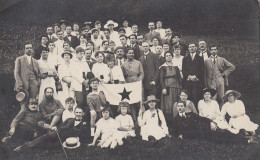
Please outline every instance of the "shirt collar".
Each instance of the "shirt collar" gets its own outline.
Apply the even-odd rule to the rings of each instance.
[[[147,56],[149,53],[149,51],[143,54]]]
[[[218,56],[217,55],[213,56],[215,55],[211,55],[211,58],[217,58]]]

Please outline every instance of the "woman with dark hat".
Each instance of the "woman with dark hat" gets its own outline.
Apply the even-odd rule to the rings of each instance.
[[[202,117],[208,118],[209,119],[216,123],[219,128],[222,129],[226,129],[230,131],[235,134],[239,132],[239,130],[233,129],[231,127],[220,113],[219,105],[217,102],[217,101],[210,99],[215,95],[216,91],[217,90],[211,89],[206,88],[202,90],[203,99],[199,101],[198,105],[199,115]]]
[[[149,109],[144,112],[142,120],[139,123],[141,127],[141,131],[140,135],[142,136],[142,140],[149,141],[159,140],[164,137],[169,135],[168,127],[167,126],[163,112],[159,109],[156,108],[156,105],[158,101],[154,95],[152,95],[147,97],[147,101],[143,103],[147,103],[149,107]]]
[[[245,112],[245,108],[244,103],[240,100],[237,99],[242,95],[237,91],[233,90],[228,90],[223,97],[224,102],[225,102],[221,110],[221,114],[223,117],[227,114],[231,117],[229,121],[229,124],[234,128],[239,130],[242,129],[246,131],[246,135],[249,135],[249,132],[251,135],[255,135],[255,131],[256,131],[259,125],[252,122]]]
[[[63,105],[64,106],[65,106],[65,102],[66,98],[70,97],[74,97],[74,93],[73,92],[70,88],[72,79],[71,72],[71,60],[73,56],[70,52],[66,51],[67,52],[62,53],[62,55],[61,55],[64,61],[64,63],[60,65],[59,64],[58,70],[59,78],[61,81],[63,91],[58,92],[59,101],[60,100]]]

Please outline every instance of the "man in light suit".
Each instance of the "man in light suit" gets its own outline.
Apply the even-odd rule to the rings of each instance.
[[[205,75],[206,79],[205,80],[205,84],[207,88],[216,89],[217,93],[213,98],[215,100],[219,100],[220,103],[221,101],[221,99],[224,95],[225,90],[225,86],[228,86],[228,77],[231,72],[234,71],[235,68],[236,67],[224,58],[217,55],[218,53],[218,49],[216,45],[212,45],[210,48],[210,52],[211,54],[210,58],[206,59],[205,62]]]
[[[151,52],[150,49],[149,45],[147,42],[143,42],[142,46],[143,48],[144,53],[139,59],[143,66],[144,74],[143,86],[144,88],[144,97],[146,97],[150,95],[156,95],[156,85],[158,84],[159,76],[159,56]]]
[[[16,58],[15,65],[14,73],[15,83],[15,91],[19,92],[19,91],[23,90],[25,92],[26,96],[26,98],[22,101],[21,102],[21,111],[24,111],[27,103],[28,103],[29,98],[36,98],[38,94],[39,88],[40,79],[39,76],[40,73],[39,68],[37,61],[37,60],[32,57],[33,51],[32,44],[30,43],[25,43],[24,55]]]
[[[148,42],[150,46],[151,44],[152,46],[152,41],[151,40],[155,37],[161,40],[161,38],[160,33],[155,31],[155,26],[154,22],[149,22],[148,26],[149,30],[149,33],[146,33],[144,37],[144,41]]]

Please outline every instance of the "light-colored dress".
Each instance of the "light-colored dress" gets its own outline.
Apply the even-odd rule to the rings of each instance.
[[[57,95],[56,90],[55,82],[54,77],[50,76],[48,76],[44,79],[41,79],[41,83],[39,93],[39,99],[38,103],[41,103],[42,101],[44,96],[44,92],[45,88],[50,87],[52,87],[54,89],[54,93],[53,95],[55,99]],[[55,67],[52,65],[48,63],[50,62],[46,61],[45,61],[41,59],[39,60],[38,61],[40,72],[40,74],[51,72],[52,73],[56,73]]]
[[[148,137],[151,136],[152,136],[157,140],[159,140],[164,137],[168,134],[169,134],[168,128],[166,123],[165,118],[162,111],[159,109],[154,110],[152,111],[149,109],[145,111],[142,119],[139,123],[141,127],[141,132],[142,140],[148,141]],[[159,120],[160,117],[160,122]],[[158,123],[161,122],[160,124]]]
[[[131,116],[127,114],[125,115],[124,116],[120,114],[120,115],[117,116],[115,120],[116,120],[119,125],[119,127],[129,128],[130,126],[134,126],[133,120]],[[129,136],[134,137],[136,136],[135,131],[133,128],[132,130],[128,131],[118,131],[118,135],[116,136],[117,138],[122,140],[124,138],[129,135]]]
[[[215,122],[220,129],[226,129],[235,134],[236,134],[240,131],[236,129],[235,128],[231,128],[231,127],[227,122],[223,116],[221,116],[219,106],[217,102],[218,101],[212,100],[208,103],[207,104],[204,100],[200,100],[198,104],[199,114],[201,117],[205,117],[209,119],[210,119]]]
[[[109,82],[114,82],[114,80],[119,80],[121,82],[125,82],[125,80],[121,67],[117,66],[115,66],[111,69],[112,68],[106,68],[108,69],[107,73],[105,77],[105,80],[108,80],[104,82],[106,82],[111,81]]]
[[[117,140],[116,139],[115,136],[117,131],[118,125],[118,123],[112,118],[110,118],[106,120],[104,118],[100,118],[96,124],[96,129],[95,136],[100,136],[101,134],[101,141],[99,142],[102,142],[101,148],[104,148],[109,147],[112,142]]]
[[[247,131],[255,131],[258,127],[259,125],[252,122],[249,117],[245,114],[245,108],[244,103],[240,100],[235,100],[235,102],[233,103],[227,102],[222,106],[221,115],[224,116],[227,114],[231,117],[229,121],[229,124],[233,127],[237,129],[244,129]],[[241,116],[240,116],[236,118],[233,118],[234,115],[242,114],[243,113],[245,115]]]
[[[109,81],[108,80],[108,75],[107,77],[108,73],[108,68],[107,64],[103,63],[95,63],[92,68],[92,72],[96,78],[99,78],[97,79],[102,80],[100,76],[103,75],[104,81],[105,82]]]

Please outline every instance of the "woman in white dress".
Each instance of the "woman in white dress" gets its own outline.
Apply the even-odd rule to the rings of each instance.
[[[156,108],[157,101],[158,101],[154,95],[152,95],[147,97],[147,101],[144,103],[147,103],[149,107],[149,109],[144,112],[142,120],[141,119],[139,123],[141,128],[141,132],[142,140],[149,141],[159,140],[167,136],[169,136],[169,133],[165,118],[163,112],[159,109]]]
[[[62,86],[63,90],[59,92],[58,91],[58,95],[60,102],[64,105],[62,106],[66,106],[65,104],[65,100],[69,97],[73,97],[74,99],[74,92],[70,89],[72,79],[71,72],[71,60],[73,56],[70,52],[64,52],[62,55],[64,62],[63,64],[59,65],[58,70],[59,78],[61,81]]]
[[[55,47],[55,46],[54,42],[49,42],[48,47],[49,50],[48,61],[50,65],[55,66],[55,69],[58,65],[58,57],[57,52],[54,51]]]
[[[226,102],[222,107],[221,111],[221,115],[224,116],[227,114],[231,117],[229,121],[229,124],[233,127],[239,130],[240,129],[246,130],[245,131],[246,135],[249,135],[250,132],[253,135],[255,135],[255,131],[256,131],[259,125],[252,122],[245,112],[245,108],[244,103],[240,100],[237,99],[242,95],[240,93],[234,90],[228,90],[223,97],[224,102]]]
[[[115,65],[115,58],[109,55],[109,56],[106,57],[107,65],[108,65],[108,69],[107,73],[105,77],[106,77],[104,82],[106,83],[115,84],[121,83],[125,83],[125,79],[121,68],[120,66]]]
[[[211,98],[214,94],[215,96],[216,90],[212,89],[204,89],[202,93],[203,95],[203,99],[199,101],[198,106],[199,114],[202,118],[203,117],[207,118],[215,122],[220,129],[226,129],[233,133],[237,134],[239,131],[240,130],[233,129],[227,122],[223,116],[221,116],[220,112],[219,105],[217,102],[217,101],[211,99]]]
[[[104,63],[104,53],[100,51],[98,51],[95,53],[95,57],[97,61],[98,62],[94,64],[92,68],[92,72],[96,78],[97,78],[102,82],[100,83],[107,82],[108,82],[108,76],[106,76],[108,72],[108,68],[107,64]]]
[[[181,78],[183,78],[182,69],[182,64],[183,56],[180,55],[181,51],[180,45],[174,45],[173,47],[173,51],[174,55],[172,60],[173,64],[173,66],[177,66],[179,68],[181,76]]]
[[[39,102],[37,103],[41,103],[43,99],[44,95],[44,92],[45,88],[50,87],[54,89],[54,97],[55,99],[57,95],[55,87],[55,81],[54,77],[57,77],[57,73],[55,67],[55,66],[49,64],[48,59],[48,53],[49,55],[48,49],[43,49],[41,53],[41,59],[39,60],[38,61],[40,72],[41,83],[39,93]]]

